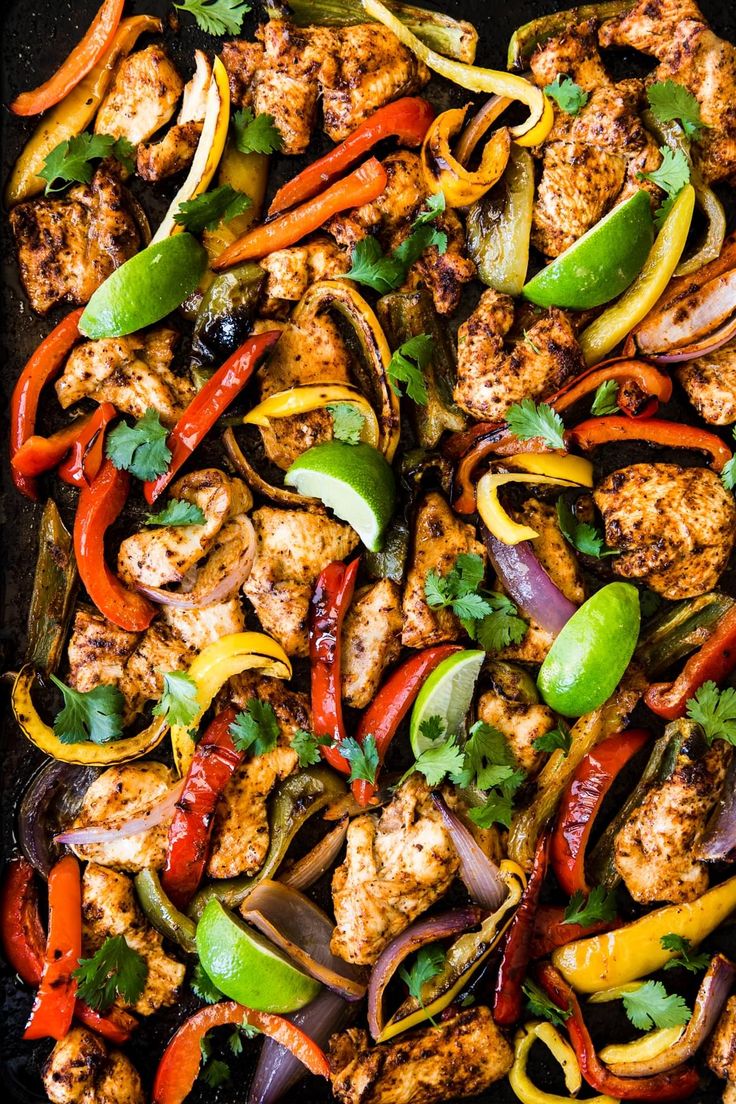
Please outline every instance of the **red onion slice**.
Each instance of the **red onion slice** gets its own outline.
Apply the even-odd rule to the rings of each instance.
[[[578,607],[564,595],[542,567],[534,553],[530,542],[523,541],[515,545],[506,545],[483,527],[484,540],[492,564],[499,579],[511,598],[521,610],[544,630],[556,636],[576,611]]]
[[[706,826],[705,832],[695,847],[695,858],[706,861],[725,860],[736,848],[736,759],[732,759],[723,784],[719,801]]]
[[[135,586],[138,591],[155,603],[180,609],[199,609],[226,601],[235,595],[250,575],[256,554],[256,538],[251,520],[240,514],[237,519],[223,528],[223,536],[229,527],[237,526],[241,539],[229,539],[215,547],[198,571],[193,587],[187,591],[173,591],[136,582]]]
[[[655,364],[662,365],[682,363],[704,356],[709,355],[721,348],[736,337],[736,315],[732,319],[709,335],[698,342],[669,353],[649,356],[648,360]]]
[[[183,790],[185,780],[183,779],[164,794],[138,811],[134,817],[122,824],[111,827],[104,824],[87,826],[68,830],[54,837],[54,843],[75,846],[102,844],[134,836],[160,824],[172,815]]]
[[[486,911],[476,906],[467,906],[416,922],[392,941],[380,955],[373,967],[368,988],[368,1026],[373,1039],[379,1038],[384,1026],[384,1021],[382,1005],[384,993],[391,979],[407,957],[424,946],[442,939],[460,934],[480,923]]]
[[[99,768],[79,766],[52,760],[46,763],[31,781],[22,799],[19,811],[19,844],[24,855],[45,879],[61,853],[54,845],[54,833],[73,821],[77,814],[87,789],[100,773]]]
[[[720,274],[700,288],[669,306],[655,312],[637,328],[636,337],[638,348],[646,355],[672,351],[706,337],[716,328],[724,324],[733,314],[736,309],[736,268],[724,274]]]
[[[497,866],[482,850],[470,831],[457,815],[448,807],[441,795],[434,793],[432,798],[443,820],[460,859],[460,876],[472,898],[485,909],[495,913],[508,895],[508,887],[501,877]]]
[[[287,887],[301,891],[309,888],[333,865],[344,843],[347,833],[349,820],[345,816],[340,823],[323,837],[319,843],[287,871],[279,875],[279,881]]]

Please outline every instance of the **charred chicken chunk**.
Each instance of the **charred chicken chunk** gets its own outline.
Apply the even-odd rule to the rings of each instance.
[[[709,1042],[706,1057],[707,1065],[717,1076],[727,1080],[729,1085],[723,1098],[725,1104],[730,1104],[736,1085],[736,995],[729,997]]]
[[[118,1050],[109,1050],[101,1038],[86,1028],[73,1026],[63,1039],[56,1043],[43,1068],[42,1076],[44,1088],[51,1104],[145,1104],[145,1097],[140,1077],[129,1059]]]
[[[665,598],[672,600],[704,594],[715,586],[730,557],[736,538],[736,505],[716,474],[705,468],[684,468],[668,463],[642,463],[618,470],[604,479],[594,492],[594,500],[603,517],[607,544],[623,553],[613,560],[613,572],[625,578],[639,579]]]
[[[112,272],[137,252],[141,244],[138,224],[132,208],[129,194],[114,171],[103,164],[94,175],[90,183],[73,187],[61,198],[37,199],[19,204],[10,211],[9,218],[18,254],[21,279],[33,309],[42,316],[59,304],[79,305],[87,303],[93,293]]]
[[[539,769],[545,756],[533,747],[533,741],[556,727],[556,719],[551,709],[544,704],[512,701],[494,690],[488,690],[478,698],[477,709],[478,719],[495,728],[502,733],[516,762],[529,775],[533,776]]]
[[[127,661],[134,651],[140,639],[140,634],[128,632],[114,625],[95,610],[80,605],[75,614],[68,649],[69,675],[69,685],[81,692],[86,692],[99,685],[119,686]]]
[[[366,966],[374,963],[385,946],[446,892],[458,870],[458,859],[424,779],[415,774],[405,782],[379,816],[363,815],[352,820],[348,829],[346,858],[333,874],[332,891],[336,927],[331,940],[331,951],[347,961]]]
[[[184,670],[189,666],[195,654],[164,622],[156,621],[143,635],[135,650],[129,658],[118,686],[126,701],[126,720],[135,717],[142,709],[145,703],[159,698],[163,690],[165,673]]]
[[[493,1020],[487,1007],[480,1006],[458,1012],[433,1028],[425,1028],[402,1035],[399,1040],[378,1046],[370,1046],[367,1032],[354,1028],[331,1038],[329,1053],[333,1093],[340,1104],[438,1104],[451,1098],[477,1096],[503,1077],[511,1067],[513,1059],[511,1048]]]
[[[235,597],[228,600],[193,609],[179,609],[172,606],[163,607],[161,613],[162,619],[187,647],[197,652],[225,636],[244,631],[245,625],[244,613],[239,598]]]
[[[512,298],[489,288],[484,292],[476,309],[458,330],[458,369],[454,397],[459,406],[478,419],[502,420],[511,405],[527,397],[539,399],[558,390],[566,380],[584,369],[582,354],[567,315],[555,307],[545,312],[526,330],[522,338],[510,344],[506,338],[514,325],[515,313]]]
[[[95,125],[95,133],[126,139],[135,146],[149,138],[170,120],[183,88],[183,83],[175,67],[162,47],[154,44],[131,54],[121,61],[110,89],[98,110]]]
[[[280,316],[287,304],[299,301],[313,283],[323,279],[332,279],[344,275],[350,267],[350,256],[327,237],[320,236],[307,243],[274,251],[258,263],[267,273],[260,313],[265,316]]]
[[[714,425],[730,425],[736,421],[736,340],[717,350],[677,366],[675,373],[689,400],[699,415],[707,422]]]
[[[383,579],[357,592],[343,623],[342,636],[342,694],[345,701],[355,708],[364,708],[375,697],[385,668],[398,659],[401,648],[402,619],[400,593],[397,584],[388,579]]]
[[[211,77],[211,65],[206,55],[198,49],[195,53],[196,65],[195,73],[185,87],[180,111],[176,122],[159,141],[148,146],[141,144],[137,151],[136,166],[137,174],[150,182],[163,179],[184,169],[191,163],[201,134],[206,111],[207,95]]]

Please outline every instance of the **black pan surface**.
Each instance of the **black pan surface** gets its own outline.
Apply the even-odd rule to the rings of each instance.
[[[5,0],[0,7],[3,64],[0,68],[0,135],[3,183],[35,123],[11,116],[5,106],[19,90],[36,85],[57,67],[88,26],[100,0]],[[2,612],[0,643],[2,670],[16,669],[23,656],[40,510],[19,496],[10,483],[6,448],[3,443],[1,520],[3,526],[0,589]],[[41,321],[32,313],[21,290],[8,222],[3,217],[0,227],[0,256],[2,319],[0,333],[1,437],[7,441],[7,403],[17,375],[31,352],[64,312]],[[24,1043],[21,1038],[33,994],[19,983],[4,963],[0,963],[0,1013],[2,1053],[2,1099],[15,1104],[43,1104],[39,1070],[50,1048],[50,1042]],[[425,0],[425,4],[472,21],[481,33],[477,63],[503,69],[508,40],[514,28],[544,12],[565,9],[571,4],[556,0]],[[10,713],[4,688],[0,729],[2,760],[0,779],[3,857],[10,857],[16,851],[15,816],[20,795],[44,757],[21,737]],[[133,0],[126,5],[126,15],[150,13],[164,18],[166,44],[185,75],[193,70],[193,48],[200,47],[213,53],[219,41],[198,31],[193,19],[184,13],[177,22],[173,8],[162,0]],[[147,1021],[128,1049],[149,1090],[162,1048],[184,1013],[193,1012],[198,1003],[186,993],[180,1006]],[[245,1102],[258,1044],[246,1044],[246,1054],[231,1061],[233,1081],[216,1091],[197,1086],[190,1097],[191,1103]],[[701,6],[717,33],[736,41],[736,4],[731,0],[702,0]],[[285,1097],[285,1104],[326,1104],[332,1097],[327,1087],[312,1077]],[[609,1009],[591,1023],[599,1042],[627,1037],[627,1027]],[[140,192],[153,225],[167,207],[177,185]],[[436,78],[424,94],[443,108],[468,97]],[[550,1091],[565,1093],[558,1071],[533,1061],[530,1072]],[[302,166],[301,159],[277,159],[270,178],[270,192]],[[722,1084],[706,1073],[693,1104],[713,1104],[720,1099]],[[512,1104],[516,1099],[505,1081],[474,1100],[479,1104]],[[721,930],[708,947],[736,955],[736,932],[730,926]],[[642,59],[621,55],[610,60],[623,71],[642,73]],[[245,18],[243,37],[250,37],[258,20],[258,2],[254,2],[255,11]],[[70,511],[74,500],[56,495],[63,510]]]

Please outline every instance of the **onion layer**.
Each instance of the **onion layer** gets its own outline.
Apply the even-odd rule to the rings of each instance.
[[[695,849],[695,857],[700,860],[713,861],[726,859],[736,848],[736,759],[731,760],[721,792],[721,797],[707,825],[704,833]]]
[[[507,545],[499,540],[484,527],[484,540],[492,564],[499,579],[511,598],[523,612],[546,631],[556,636],[577,609],[576,605],[566,598],[542,567],[534,553],[530,542],[523,541],[515,545]]]
[[[338,824],[320,840],[318,844],[288,870],[280,875],[278,880],[289,888],[301,891],[309,888],[333,865],[344,843],[347,833],[349,819],[346,815]]]
[[[19,811],[19,843],[24,856],[45,878],[60,855],[54,844],[54,831],[71,823],[77,814],[85,793],[99,773],[99,768],[78,766],[56,760],[46,763],[32,780],[23,797]]]
[[[472,898],[485,909],[492,911],[498,909],[508,894],[508,887],[501,877],[498,867],[482,850],[469,829],[453,811],[449,809],[441,795],[434,793],[432,798],[441,816],[460,859],[460,875]]]
[[[160,824],[172,815],[183,790],[185,780],[182,779],[162,796],[157,798],[136,812],[135,816],[122,824],[111,826],[100,824],[77,828],[62,832],[54,837],[54,843],[75,846],[102,844],[134,836]]]

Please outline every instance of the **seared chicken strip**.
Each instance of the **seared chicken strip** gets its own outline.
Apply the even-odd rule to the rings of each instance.
[[[198,49],[195,53],[196,66],[195,73],[185,87],[180,111],[176,122],[159,141],[151,145],[140,144],[137,151],[136,166],[138,175],[149,181],[160,180],[181,171],[191,163],[199,140],[206,111],[207,94],[211,77],[211,67],[208,57]]]
[[[427,1027],[401,1035],[399,1039],[380,1046],[370,1046],[367,1031],[353,1028],[330,1039],[329,1057],[333,1093],[340,1104],[440,1104],[450,1098],[475,1096],[503,1077],[511,1067],[513,1058],[510,1046],[494,1022],[487,1007],[478,1007],[460,1011],[431,1028]]]
[[[454,397],[459,406],[478,419],[501,421],[511,405],[526,397],[540,399],[555,392],[570,377],[582,371],[584,365],[581,351],[567,315],[555,307],[543,313],[516,342],[509,344],[506,338],[514,324],[514,303],[510,296],[489,289],[484,291],[476,309],[458,330],[458,369]]]
[[[172,606],[162,607],[161,615],[163,620],[186,646],[196,652],[227,635],[244,631],[245,621],[243,609],[239,597],[193,609],[178,609]]]
[[[308,610],[313,587],[321,570],[333,560],[343,560],[359,543],[358,535],[348,526],[322,515],[301,510],[283,510],[263,506],[252,515],[257,539],[257,555],[252,571],[243,588],[264,630],[278,640],[289,655],[304,656],[308,655]]]
[[[698,414],[707,422],[714,425],[729,425],[736,421],[736,341],[732,341],[718,350],[677,366],[675,370],[675,375]]]
[[[530,776],[536,775],[542,764],[545,755],[533,747],[533,741],[556,727],[556,717],[550,708],[543,704],[512,701],[494,690],[488,690],[478,698],[477,709],[478,719],[497,729],[502,733],[517,764]]]
[[[78,813],[71,827],[77,829],[100,825],[113,828],[139,816],[149,807],[164,797],[174,783],[173,774],[165,765],[157,762],[145,762],[114,766],[102,772],[87,790]],[[163,867],[166,851],[169,818],[139,833],[104,843],[72,846],[72,850],[82,859],[132,873],[148,868],[159,869]]]
[[[736,505],[716,474],[705,468],[683,468],[673,463],[636,464],[613,472],[595,490],[594,499],[603,517],[607,544],[623,553],[612,561],[613,572],[625,578],[639,579],[665,598],[672,600],[705,594],[715,586],[730,557],[736,538]]]
[[[234,40],[223,44],[220,56],[227,72],[232,106],[242,108],[253,108],[253,90],[256,73],[263,66],[264,50],[263,43]]]
[[[176,375],[170,367],[178,340],[178,334],[171,330],[157,329],[145,333],[85,342],[77,346],[69,356],[63,373],[55,385],[58,401],[64,409],[86,398],[113,403],[119,411],[141,418],[149,408],[156,410],[164,424],[174,424],[196,393],[189,378]]]
[[[459,860],[423,778],[414,773],[397,791],[391,803],[384,808],[380,816],[362,815],[352,820],[348,829],[346,858],[333,874],[332,891],[336,927],[331,940],[331,951],[347,961],[364,965],[372,965],[389,942],[446,893],[458,870]]]
[[[706,1055],[707,1065],[717,1076],[727,1080],[728,1084],[723,1097],[724,1104],[731,1104],[736,1096],[736,995],[730,996],[710,1039]]]
[[[397,660],[401,651],[402,613],[399,587],[389,579],[383,579],[358,591],[344,620],[342,632],[342,696],[349,705],[363,709],[374,698],[386,667]]]
[[[153,44],[124,58],[119,65],[112,85],[98,110],[95,122],[95,133],[125,139],[135,146],[149,138],[170,120],[183,89],[183,82],[171,60],[160,45]]]
[[[128,659],[118,686],[126,701],[126,720],[138,715],[145,703],[159,698],[163,690],[164,674],[187,669],[196,654],[163,621],[156,621],[146,630],[135,650]]]
[[[347,252],[339,248],[330,238],[320,236],[307,243],[275,251],[260,261],[260,266],[267,272],[260,312],[265,317],[280,317],[290,303],[298,302],[313,283],[323,279],[333,279],[344,275],[350,267],[350,258]]]
[[[59,304],[84,305],[100,284],[118,267],[137,252],[141,243],[139,229],[128,192],[113,169],[103,164],[94,175],[90,183],[72,187],[62,198],[36,199],[16,205],[8,215],[17,247],[21,278],[33,310],[42,315]]]
[[[140,1077],[129,1059],[118,1050],[110,1050],[99,1036],[84,1027],[73,1026],[63,1039],[56,1043],[43,1068],[42,1076],[44,1089],[51,1104],[145,1104],[145,1097]]]
[[[439,492],[429,492],[418,509],[414,530],[414,542],[402,602],[403,622],[402,643],[407,647],[422,648],[439,643],[458,639],[463,629],[457,617],[448,608],[432,609],[426,600],[425,586],[430,570],[442,576],[452,570],[459,554],[475,554],[486,560],[485,546],[477,540],[474,527],[458,518]]]
[[[142,1015],[149,1015],[164,1007],[176,1003],[185,974],[185,966],[164,953],[162,936],[149,925],[137,904],[131,879],[125,875],[95,863],[89,863],[84,871],[82,882],[83,949],[86,956],[94,954],[110,936],[123,935],[129,946],[145,958],[148,969],[146,983],[139,999],[128,1008]]]
[[[141,634],[128,632],[114,625],[95,610],[81,605],[75,613],[68,649],[69,672],[68,683],[79,692],[86,692],[99,685],[119,686],[127,662],[140,640]]]

